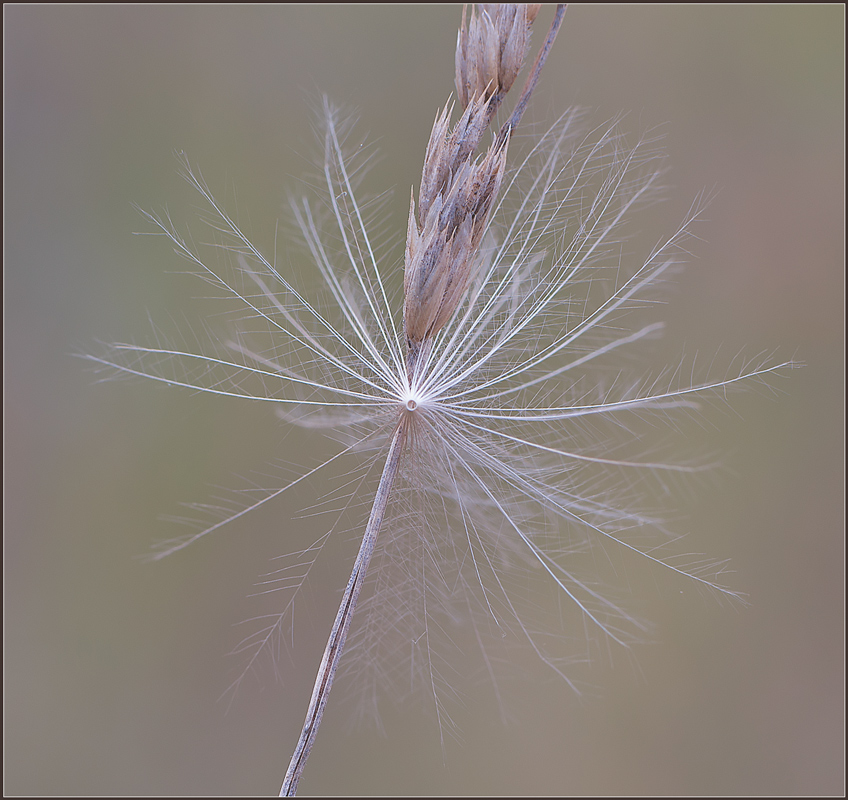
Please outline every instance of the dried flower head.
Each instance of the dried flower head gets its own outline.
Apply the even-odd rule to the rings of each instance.
[[[560,7],[546,43],[529,78],[512,118],[503,126],[483,157],[472,160],[480,141],[524,65],[532,25],[540,5],[483,4],[479,15],[473,9],[467,27],[465,8],[456,48],[456,89],[464,112],[452,130],[448,131],[452,104],[448,103],[435,121],[426,151],[416,216],[413,196],[410,203],[404,274],[404,328],[408,346],[407,365],[410,382],[421,371],[422,345],[429,342],[451,318],[467,290],[492,207],[498,195],[505,170],[510,135],[520,119],[560,24],[565,7]]]
[[[495,141],[481,159],[472,161],[470,152],[464,146],[467,132],[477,117],[484,115],[487,100],[472,101],[450,135],[444,135],[451,106],[446,107],[436,122],[427,149],[417,218],[413,199],[410,205],[404,276],[404,325],[411,361],[417,357],[421,344],[438,333],[452,316],[465,294],[488,221],[490,211],[498,194],[505,170],[508,138]]]

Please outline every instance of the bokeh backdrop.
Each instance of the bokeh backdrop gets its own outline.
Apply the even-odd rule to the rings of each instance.
[[[297,734],[349,560],[312,588],[313,612],[299,618],[295,654],[249,680],[232,701],[219,701],[239,663],[231,657],[257,576],[303,537],[303,497],[293,495],[161,563],[147,564],[136,557],[175,530],[163,517],[255,474],[322,444],[284,426],[269,410],[136,380],[101,383],[74,353],[95,350],[98,341],[151,341],[160,323],[198,324],[200,287],[161,239],[132,235],[146,227],[135,206],[192,218],[196,200],[177,174],[175,151],[184,150],[266,250],[273,247],[275,224],[313,146],[310,113],[319,92],[355,107],[381,154],[367,188],[397,191],[392,225],[403,235],[409,187],[417,181],[432,119],[451,91],[459,6],[6,5],[4,11],[5,158],[4,181],[5,464],[4,487],[4,791],[9,795],[276,794]],[[777,352],[807,365],[771,382],[778,394],[754,390],[704,414],[702,450],[723,452],[721,467],[671,504],[692,549],[732,560],[734,586],[749,593],[750,608],[730,608],[653,573],[632,589],[638,612],[657,623],[652,643],[598,660],[580,676],[593,690],[580,699],[527,658],[527,677],[506,687],[509,724],[503,724],[487,690],[466,684],[452,715],[461,736],[441,741],[433,719],[413,706],[387,707],[384,734],[349,728],[343,697],[332,701],[300,788],[303,794],[840,794],[844,793],[844,11],[842,5],[572,6],[529,114],[546,121],[573,103],[588,107],[597,123],[627,111],[622,127],[634,135],[661,126],[670,165],[668,201],[644,217],[651,242],[673,231],[699,190],[717,190],[688,268],[659,314],[669,324],[661,358]],[[546,29],[553,11],[546,6],[536,27]]]

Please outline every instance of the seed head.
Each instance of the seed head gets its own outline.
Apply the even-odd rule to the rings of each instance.
[[[503,178],[511,127],[504,127],[481,158],[472,158],[497,109],[524,64],[533,19],[539,6],[485,5],[478,15],[473,9],[467,26],[464,13],[456,51],[456,81],[458,96],[465,112],[451,131],[448,122],[453,106],[449,102],[435,121],[427,147],[421,181],[418,213],[411,198],[405,258],[404,289],[404,326],[408,348],[408,372],[411,380],[423,343],[431,339],[447,323],[462,300],[474,271],[475,258]]]

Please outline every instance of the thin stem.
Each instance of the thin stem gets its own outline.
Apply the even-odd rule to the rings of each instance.
[[[322,658],[303,728],[280,791],[280,796],[294,796],[302,773],[316,736],[345,643],[360,591],[363,585],[388,502],[393,483],[398,471],[407,429],[407,415],[405,411],[401,416],[394,434],[370,515],[355,563]]]
[[[499,132],[499,138],[503,139],[511,133],[518,125],[537,83],[543,67],[559,31],[568,4],[558,4],[556,9],[555,16],[545,41],[539,52],[522,90],[520,97],[512,114]]]

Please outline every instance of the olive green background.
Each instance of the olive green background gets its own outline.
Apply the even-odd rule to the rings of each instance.
[[[256,612],[247,595],[272,558],[320,534],[315,519],[297,517],[318,491],[289,497],[161,563],[145,564],[136,557],[175,529],[161,518],[254,474],[280,475],[273,461],[294,462],[327,446],[304,432],[289,430],[265,407],[193,394],[140,380],[100,383],[75,353],[93,350],[97,341],[151,341],[158,325],[199,325],[204,291],[161,239],[131,235],[146,227],[132,204],[192,219],[196,200],[177,175],[175,151],[183,149],[267,251],[273,246],[275,224],[313,149],[310,112],[321,92],[356,108],[382,155],[366,185],[397,192],[392,226],[403,236],[409,188],[417,179],[432,119],[451,91],[458,7],[328,6],[4,6],[5,162],[4,790],[6,794],[276,794],[302,721],[316,666],[353,553],[349,546],[311,591],[314,612],[299,617],[294,654],[258,672],[232,701],[219,700],[240,660],[226,656],[240,638],[236,624]],[[343,696],[333,698],[301,785],[302,794],[840,794],[844,792],[844,10],[842,6],[710,6],[698,7],[573,6],[569,11],[529,114],[547,122],[571,104],[585,105],[598,124],[624,111],[630,134],[662,126],[671,169],[667,202],[644,217],[646,245],[672,232],[701,188],[718,191],[671,301],[655,310],[668,324],[668,336],[637,370],[695,355],[725,365],[736,355],[773,351],[807,365],[746,394],[705,412],[696,449],[724,453],[720,470],[691,484],[672,505],[689,549],[732,559],[734,586],[749,593],[750,608],[733,608],[658,573],[622,575],[639,613],[656,622],[652,643],[601,657],[579,676],[592,690],[580,699],[526,657],[526,678],[503,688],[511,721],[504,726],[485,686],[461,684],[462,702],[450,710],[462,738],[441,739],[432,718],[415,706],[387,706],[384,735],[350,728]]]

